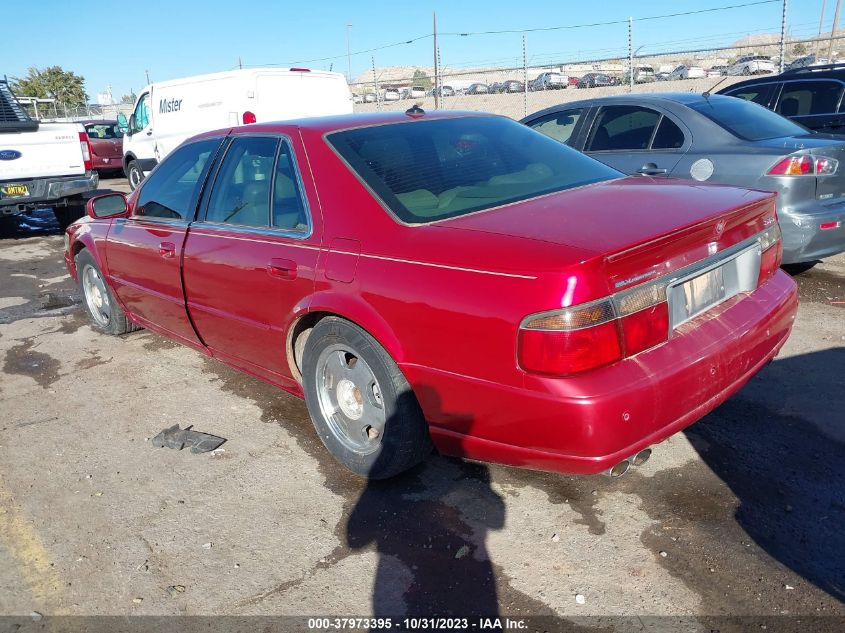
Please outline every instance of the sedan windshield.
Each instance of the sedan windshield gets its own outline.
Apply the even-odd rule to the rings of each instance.
[[[702,101],[688,104],[689,107],[712,120],[720,126],[738,137],[747,140],[755,141],[790,136],[803,135],[808,133],[807,129],[778,114],[758,104],[735,97],[721,98],[707,98]]]
[[[414,224],[449,218],[588,184],[620,177],[619,172],[510,119],[484,116],[407,122],[354,129],[330,134],[327,139],[354,171],[401,221]]]

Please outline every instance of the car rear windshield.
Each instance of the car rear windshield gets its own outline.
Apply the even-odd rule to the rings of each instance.
[[[720,126],[740,138],[753,141],[790,136],[802,135],[808,133],[807,129],[755,103],[738,98],[729,97],[725,98],[711,98],[698,102],[688,104],[690,108],[702,114],[715,122]]]
[[[454,217],[588,184],[621,177],[619,172],[512,120],[501,117],[463,117],[437,120],[420,120],[354,129],[330,134],[327,139],[357,174],[401,221],[414,224]]]

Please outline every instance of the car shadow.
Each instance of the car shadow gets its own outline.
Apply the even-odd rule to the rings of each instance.
[[[840,601],[845,601],[845,466],[845,349],[840,347],[776,360],[715,412],[687,429],[685,433],[706,464],[728,486],[739,501],[735,516],[738,523],[758,545],[779,562]]]
[[[495,572],[486,547],[487,533],[505,526],[505,505],[503,499],[490,487],[491,477],[487,466],[436,457],[390,480],[369,480],[350,512],[346,527],[347,546],[355,551],[372,547],[379,555],[372,593],[374,618],[418,617],[498,617],[499,609]],[[415,397],[409,392],[400,397]]]

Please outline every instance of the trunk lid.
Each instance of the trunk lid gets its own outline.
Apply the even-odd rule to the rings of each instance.
[[[515,236],[577,248],[603,261],[611,292],[667,274],[718,253],[762,231],[775,221],[775,194],[723,185],[705,185],[693,182],[635,177],[605,182],[501,207],[496,209],[442,221],[438,224],[443,227]]]
[[[800,136],[765,140],[754,143],[762,148],[769,148],[783,156],[807,154],[816,157],[823,157],[835,159],[839,162],[838,168],[833,175],[815,175],[816,187],[816,198],[823,201],[837,201],[845,195],[845,138],[830,134],[811,134]],[[774,166],[778,159],[772,161]],[[802,179],[810,176],[801,176]]]
[[[35,178],[85,174],[85,170],[79,136],[82,126],[77,124],[42,123],[35,132],[8,133],[0,134],[0,150],[12,150],[20,155],[14,159],[0,161],[0,182],[19,181]]]

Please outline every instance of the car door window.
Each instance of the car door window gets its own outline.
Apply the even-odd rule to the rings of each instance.
[[[785,83],[776,110],[780,114],[786,117],[835,113],[838,107],[843,88],[843,84],[837,81],[801,81]]]
[[[265,137],[242,137],[234,140],[230,146],[223,161],[210,198],[205,221],[256,227],[270,227],[270,199],[274,160],[279,142],[279,138]]]
[[[134,111],[134,125],[133,132],[140,131],[147,127],[150,121],[149,101],[150,93],[145,93],[140,99]]]
[[[197,141],[178,148],[160,164],[143,183],[138,196],[135,215],[153,218],[189,221],[193,219],[197,195],[207,173],[212,157],[220,144],[220,138]]]
[[[529,127],[547,136],[563,143],[568,143],[582,113],[582,108],[553,113],[542,117],[528,123]]]
[[[295,168],[295,160],[291,147],[287,142],[283,141],[280,146],[275,170],[272,193],[273,200],[271,220],[273,228],[304,233],[308,231],[309,223],[303,194],[300,187],[298,174]]]
[[[593,127],[593,131],[586,147],[587,151],[646,150],[660,118],[660,114],[652,109],[639,106],[620,105],[603,107]]]
[[[654,150],[667,149],[676,149],[681,148],[684,144],[685,139],[684,134],[680,127],[664,115],[659,124],[650,148]]]
[[[773,85],[771,84],[762,84],[758,85],[748,86],[725,92],[724,94],[762,105],[765,107],[769,105],[769,99]]]

